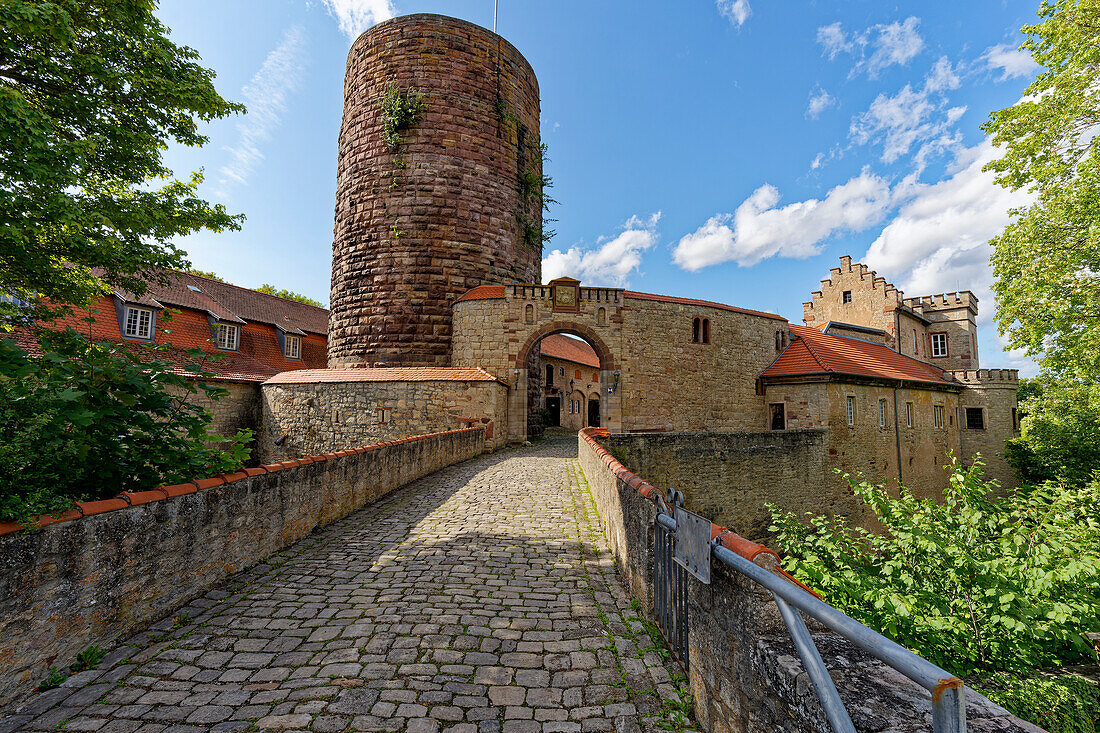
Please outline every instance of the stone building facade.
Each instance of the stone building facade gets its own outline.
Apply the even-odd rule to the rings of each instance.
[[[544,420],[543,427],[565,427],[576,431],[584,427],[599,427],[601,394],[600,387],[599,359],[594,350],[582,339],[572,338],[562,334],[551,334],[540,341],[539,364],[536,383],[538,389],[537,402]]]
[[[358,39],[349,54],[337,181],[329,368],[274,378],[263,386],[263,454],[270,458],[476,423],[486,426],[489,447],[522,442],[540,431],[548,403],[558,408],[557,422],[573,428],[597,424],[615,433],[652,432],[717,433],[823,430],[821,487],[834,496],[839,489],[832,468],[862,472],[874,480],[901,481],[930,496],[942,486],[949,453],[969,462],[980,450],[994,475],[1009,484],[1012,474],[997,455],[1014,430],[1014,371],[977,369],[976,298],[967,291],[911,299],[867,267],[844,256],[804,307],[805,326],[793,325],[780,316],[721,303],[593,286],[565,277],[541,285],[539,247],[530,248],[527,205],[541,195],[530,188],[542,181],[532,150],[538,147],[538,86],[533,71],[516,49],[488,30],[442,16],[412,15],[381,23]],[[422,94],[424,115],[394,129],[385,102],[396,94]],[[567,333],[591,347],[586,360],[541,358],[543,339],[561,339]]]

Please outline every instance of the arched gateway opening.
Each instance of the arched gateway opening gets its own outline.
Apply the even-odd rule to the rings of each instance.
[[[596,331],[582,323],[555,321],[536,328],[513,355],[515,374],[519,381],[514,391],[510,422],[515,431],[509,438],[518,441],[534,437],[550,426],[577,430],[588,426],[599,427],[618,423],[617,364],[611,351]]]

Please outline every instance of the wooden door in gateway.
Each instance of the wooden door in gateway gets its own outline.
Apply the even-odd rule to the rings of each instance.
[[[560,426],[561,408],[561,400],[560,396],[546,396],[546,408],[549,412],[549,415],[547,427],[556,427]]]

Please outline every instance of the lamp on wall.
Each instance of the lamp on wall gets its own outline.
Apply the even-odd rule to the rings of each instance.
[[[570,391],[571,394],[575,389],[575,380],[571,379],[569,383]]]
[[[617,370],[613,372],[613,383],[608,392],[613,392],[617,391],[620,383],[621,375],[621,371]]]

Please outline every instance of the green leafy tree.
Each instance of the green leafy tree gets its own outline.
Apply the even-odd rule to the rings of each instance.
[[[1059,480],[1071,485],[1080,485],[1088,482],[1100,468],[1100,413],[1096,410],[1100,403],[1100,384],[1047,376],[1031,380],[1019,393],[1027,395],[1020,402],[1023,426],[1022,437],[1008,441],[1005,457],[1017,470],[1025,483],[1034,484],[1050,480]]]
[[[1081,633],[1100,630],[1100,482],[1073,491],[1054,483],[993,496],[997,484],[982,481],[980,464],[966,468],[953,460],[949,484],[941,501],[917,498],[905,487],[899,493],[848,477],[852,492],[882,524],[877,532],[850,525],[845,518],[807,515],[804,519],[770,506],[778,544],[789,555],[784,566],[802,581],[821,592],[829,603],[957,675],[1084,662],[1094,657]]]
[[[178,373],[179,356],[167,345],[131,348],[115,343],[91,343],[72,329],[40,335],[41,354],[30,355],[9,339],[0,340],[0,521],[23,520],[39,514],[69,509],[74,501],[110,497],[124,490],[145,490],[163,483],[171,484],[237,469],[248,455],[251,431],[242,431],[229,438],[210,434],[211,414],[195,402],[197,397],[218,398],[226,391]],[[187,352],[189,372],[204,374],[203,360],[212,356],[196,350]]]
[[[307,296],[285,289],[280,289],[270,284],[264,284],[255,289],[259,292],[302,303],[321,308],[325,307],[322,303]]]
[[[5,0],[0,3],[0,149],[9,153],[0,156],[0,289],[29,302],[84,305],[101,291],[103,282],[142,294],[148,281],[161,281],[165,269],[186,267],[185,253],[170,243],[173,238],[202,229],[238,228],[241,217],[228,214],[221,204],[212,206],[195,195],[201,176],[193,173],[188,181],[174,180],[160,157],[169,142],[198,147],[208,140],[198,132],[197,124],[244,110],[241,105],[226,101],[214,90],[212,71],[201,66],[196,51],[170,42],[167,29],[155,18],[156,0]]]
[[[1094,381],[1100,374],[1100,137],[1093,134],[1100,117],[1100,0],[1059,0],[1040,4],[1040,23],[1022,28],[1027,37],[1023,46],[1043,68],[1020,102],[994,113],[982,127],[1004,151],[1003,157],[988,164],[1000,184],[1011,189],[1033,192],[1035,204],[1013,211],[1014,221],[992,243],[998,325],[1013,348],[1022,348],[1035,357],[1043,354],[1042,367],[1061,378]]]

